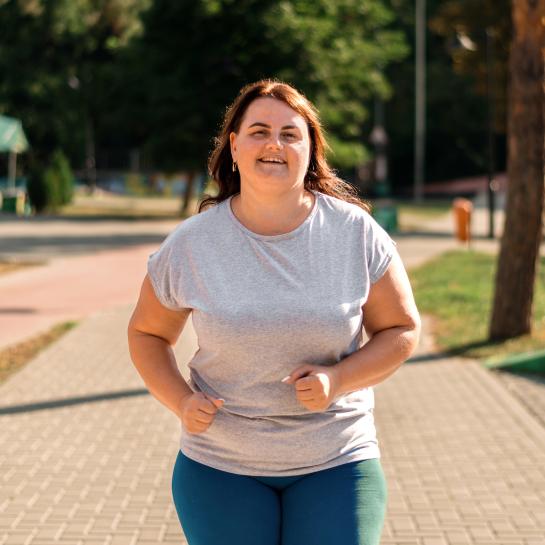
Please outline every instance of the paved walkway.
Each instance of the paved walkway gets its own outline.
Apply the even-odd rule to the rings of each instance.
[[[45,265],[27,268],[0,276],[0,348],[16,343],[36,334],[47,331],[56,324],[70,320],[78,320],[100,310],[114,308],[137,300],[142,281],[146,273],[147,256],[157,248],[158,243],[153,245],[144,245],[114,250],[104,250],[88,255],[69,257],[62,257],[52,260]]]
[[[135,301],[93,314],[0,386],[0,545],[50,545],[57,542],[73,545],[141,545],[185,543],[171,497],[170,480],[179,440],[179,421],[148,392],[127,355],[126,326]],[[375,387],[377,428],[389,490],[388,512],[381,545],[543,545],[545,541],[545,426],[495,372],[485,370],[473,360],[435,358],[427,326],[418,353],[389,379]],[[431,245],[401,236],[397,243],[407,266],[413,266],[433,256]],[[184,330],[176,351],[182,373],[187,377],[187,362],[197,347],[191,320]]]
[[[116,221],[101,221],[35,218],[25,220],[3,216],[0,219],[0,259],[10,259],[43,263],[0,276],[0,349],[45,331],[61,322],[81,319],[100,310],[113,308],[136,301],[146,269],[147,257],[177,224],[178,220]]]
[[[175,416],[148,394],[127,353],[125,330],[132,307],[95,314],[52,346],[0,387],[0,545],[49,545],[56,542],[74,545],[127,545],[178,544],[185,543],[172,502],[169,482],[178,447],[179,424]],[[389,491],[388,510],[382,545],[543,545],[545,541],[545,428],[495,376],[472,361],[457,359],[442,360],[426,357],[430,339],[425,334],[420,353],[386,381],[375,387],[377,426]],[[182,372],[187,378],[186,362],[197,348],[191,322],[178,343],[177,354]]]
[[[48,330],[59,322],[81,319],[99,310],[112,308],[135,301],[145,272],[147,257],[177,224],[177,220],[119,221],[98,222],[79,220],[36,218],[24,221],[19,218],[8,220],[4,215],[0,220],[0,260],[7,258],[36,261],[45,260],[42,265],[0,276],[0,349]],[[466,247],[453,238],[451,218],[447,215],[420,225],[419,232],[396,235],[404,262],[408,267],[416,265],[446,250]],[[475,230],[478,237],[471,244],[475,250],[497,252],[499,240],[486,240],[481,232],[484,224],[484,211],[476,214]]]

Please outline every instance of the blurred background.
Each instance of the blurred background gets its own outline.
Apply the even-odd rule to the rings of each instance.
[[[73,202],[71,179],[75,182],[75,192],[99,189],[116,195],[180,197],[183,212],[207,185],[206,161],[225,108],[244,84],[266,77],[279,77],[303,91],[318,107],[333,151],[327,157],[342,177],[360,189],[365,198],[392,196],[403,199],[439,198],[454,192],[472,195],[486,187],[486,175],[505,172],[506,138],[507,62],[511,28],[509,1],[429,0],[416,10],[414,0],[378,0],[354,1],[182,0],[177,2],[142,0],[3,0],[0,4],[0,114],[21,123],[15,130],[6,118],[0,127],[5,141],[14,130],[22,131],[20,139],[0,148],[0,188],[25,187],[29,196],[26,213],[59,210]]]

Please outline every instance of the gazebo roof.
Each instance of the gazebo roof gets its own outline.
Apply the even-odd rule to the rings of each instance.
[[[10,117],[0,115],[0,152],[11,152],[20,153],[26,151],[29,146],[28,142],[23,130],[21,122],[17,119]]]

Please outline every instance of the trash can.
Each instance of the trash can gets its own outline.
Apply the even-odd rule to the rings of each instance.
[[[471,238],[471,218],[473,209],[473,205],[470,200],[463,198],[456,198],[453,202],[453,212],[455,223],[455,229],[456,237],[459,241],[469,243]]]
[[[19,189],[10,189],[3,192],[1,202],[2,200],[2,207],[1,209],[3,212],[14,213],[18,215],[24,215],[25,209],[26,193]]]
[[[398,229],[398,218],[397,207],[392,203],[386,202],[375,203],[372,209],[372,215],[379,225],[385,229],[389,233],[395,233]]]

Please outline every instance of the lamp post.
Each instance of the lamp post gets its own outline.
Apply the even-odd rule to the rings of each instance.
[[[425,87],[426,73],[426,58],[425,54],[426,44],[426,0],[416,0],[415,15],[416,24],[415,33],[415,135],[414,162],[414,200],[419,203],[422,199],[423,194],[425,159],[425,142],[426,128],[425,124],[426,104],[426,91]]]
[[[375,97],[374,114],[374,126],[370,135],[370,141],[375,147],[375,169],[376,192],[379,197],[383,197],[387,196],[389,192],[388,181],[388,170],[386,150],[388,143],[388,137],[384,127],[384,105],[381,99]]]

